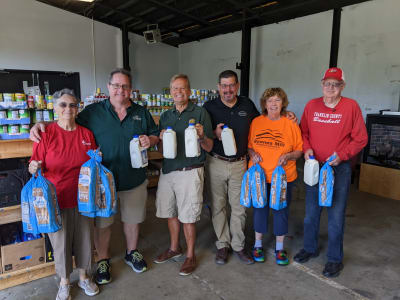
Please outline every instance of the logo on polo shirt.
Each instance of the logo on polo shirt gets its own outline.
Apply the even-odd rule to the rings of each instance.
[[[137,115],[133,115],[135,116],[132,116],[132,120],[134,120],[141,121],[141,117]]]
[[[86,140],[82,140],[82,144],[86,146],[91,146],[91,143],[89,142],[84,141]]]
[[[245,111],[240,111],[239,110],[238,115],[242,117],[246,117],[247,116],[247,112]]]

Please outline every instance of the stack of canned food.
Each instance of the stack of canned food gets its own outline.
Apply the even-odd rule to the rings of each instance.
[[[132,100],[136,103],[142,106],[145,106],[153,116],[158,116],[162,114],[166,110],[167,110],[173,106],[173,100],[171,96],[166,89],[163,94],[140,94],[138,90],[132,91]],[[207,90],[191,89],[190,101],[199,106],[203,106],[204,103],[209,100],[215,99],[218,95],[217,90]]]
[[[23,93],[0,93],[0,139],[4,139],[27,138],[29,135],[30,124],[45,121],[51,121],[58,118],[55,118],[53,110],[53,99],[51,95],[45,95],[28,96]]]

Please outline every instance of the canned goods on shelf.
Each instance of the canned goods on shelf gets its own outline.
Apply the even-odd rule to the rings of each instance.
[[[28,118],[30,117],[29,110],[25,109],[21,109],[17,112],[19,112],[19,116],[20,120],[22,118]]]
[[[28,96],[27,103],[29,108],[35,108],[35,103],[34,96]]]
[[[49,95],[47,95],[46,98],[47,105],[47,109],[53,109],[54,107],[53,100],[53,96]]]
[[[30,127],[30,125],[28,124],[24,124],[20,126],[20,133],[29,133]]]
[[[7,111],[5,110],[0,110],[0,119],[7,119]]]
[[[41,109],[45,108],[46,107],[45,100],[43,95],[35,95],[35,104],[36,108]]]
[[[18,125],[8,125],[8,134],[11,135],[15,135],[20,134],[20,126]]]
[[[41,110],[35,110],[33,121],[34,123],[43,122],[44,118],[43,120],[43,111]]]
[[[59,119],[58,114],[54,112],[54,121],[60,120]]]
[[[17,110],[7,110],[7,119],[12,120],[18,120],[19,118],[19,111]]]
[[[25,102],[26,98],[25,94],[21,93],[16,93],[15,96],[15,100],[19,102]]]
[[[43,121],[48,122],[52,121],[54,120],[53,111],[54,110],[43,110]]]
[[[14,101],[15,101],[15,94],[11,93],[3,93],[3,101],[7,102]]]
[[[8,133],[8,125],[0,125],[0,134],[5,133],[5,134]]]

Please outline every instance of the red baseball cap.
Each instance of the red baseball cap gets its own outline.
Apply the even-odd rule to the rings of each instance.
[[[345,81],[344,72],[339,68],[334,67],[326,70],[322,79],[323,80],[329,79],[329,78],[338,80],[339,81]]]

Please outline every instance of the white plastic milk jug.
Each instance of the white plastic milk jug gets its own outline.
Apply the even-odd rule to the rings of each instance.
[[[304,181],[307,185],[312,186],[317,184],[319,180],[319,164],[317,160],[315,160],[314,156],[309,156],[309,159],[305,161],[304,170]]]
[[[234,134],[232,129],[231,129],[226,125],[224,125],[221,134],[221,136],[223,147],[224,152],[226,156],[231,156],[236,155],[237,151],[237,149]]]
[[[167,130],[164,132],[163,137],[163,154],[164,158],[171,159],[172,159],[176,158],[177,154],[177,146],[176,133],[171,127],[167,127]]]
[[[147,149],[144,148],[140,146],[139,137],[138,135],[134,135],[132,140],[130,142],[130,151],[131,163],[133,168],[142,168],[147,166],[148,162]]]
[[[195,128],[195,124],[190,122],[188,128],[185,129],[185,153],[186,157],[198,157],[200,154],[200,146],[199,144],[197,132]]]

